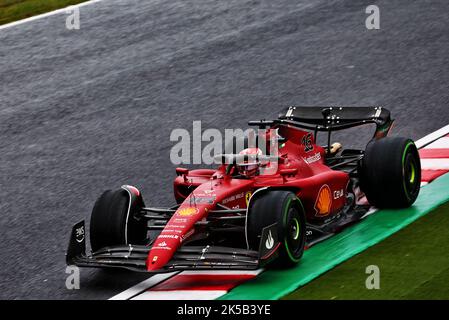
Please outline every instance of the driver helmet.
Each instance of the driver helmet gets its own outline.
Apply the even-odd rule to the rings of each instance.
[[[258,175],[259,171],[260,162],[256,159],[252,159],[250,158],[236,164],[237,168],[239,174],[248,177],[252,177]],[[254,156],[258,155],[258,156],[262,155],[262,151],[258,148],[248,148],[243,150],[238,154],[241,155],[254,155]]]

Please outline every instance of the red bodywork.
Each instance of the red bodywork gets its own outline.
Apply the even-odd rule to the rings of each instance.
[[[253,193],[260,188],[267,188],[287,189],[296,193],[304,206],[307,221],[321,221],[329,219],[341,212],[346,202],[347,188],[349,181],[349,176],[346,172],[331,170],[324,162],[326,152],[324,148],[315,144],[315,137],[310,132],[301,130],[288,125],[277,125],[279,135],[285,138],[285,143],[280,144],[278,154],[280,158],[277,172],[271,175],[260,175],[250,179],[237,179],[225,174],[226,165],[222,165],[216,170],[209,170],[205,169],[188,171],[178,170],[179,175],[174,182],[175,197],[181,204],[154,243],[148,255],[146,264],[148,271],[155,271],[163,268],[186,239],[195,233],[194,225],[207,217],[209,211],[214,209],[218,203],[232,209],[239,208],[246,208]],[[194,190],[188,194],[189,188]]]

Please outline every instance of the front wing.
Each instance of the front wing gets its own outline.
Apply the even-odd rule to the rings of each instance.
[[[171,260],[160,270],[158,270],[154,273],[160,273],[178,270],[209,270],[213,269],[226,270],[254,270],[259,268],[277,257],[277,249],[280,245],[274,245],[272,252],[268,251],[264,248],[258,251],[244,249],[215,246],[185,246],[178,249]],[[81,267],[118,268],[123,268],[135,271],[147,272],[146,261],[151,246],[139,245],[129,245],[109,247],[104,248],[90,254],[86,254],[85,233],[85,224],[82,220],[73,227],[66,258],[67,265],[75,265]],[[269,233],[270,229],[275,228],[276,224],[263,229],[262,240]]]

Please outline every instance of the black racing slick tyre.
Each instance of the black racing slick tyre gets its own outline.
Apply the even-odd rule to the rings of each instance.
[[[294,265],[299,261],[303,254],[306,240],[306,222],[304,209],[300,201],[293,192],[282,190],[265,191],[255,195],[251,201],[247,219],[247,240],[250,249],[259,251],[262,232],[264,228],[277,222],[277,231],[278,239],[281,244],[278,257],[274,264],[281,267],[290,267]]]
[[[136,214],[140,212],[139,208],[143,207],[143,202],[140,197],[137,197],[130,192],[124,189],[120,189],[115,191],[109,190],[105,191],[98,199],[95,204],[91,214],[90,227],[90,235],[91,247],[94,252],[102,248],[111,246],[133,244],[144,244],[147,237],[147,229],[145,219],[139,219]]]
[[[403,208],[410,207],[415,201],[420,191],[421,177],[421,167],[419,154],[414,142],[410,139],[399,137],[388,137],[378,140],[374,140],[369,143],[366,148],[364,157],[361,162],[359,167],[360,179],[360,187],[367,197],[370,204],[380,208]]]

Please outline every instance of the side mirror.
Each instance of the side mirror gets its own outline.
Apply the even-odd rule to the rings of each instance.
[[[189,169],[183,168],[176,168],[176,172],[178,176],[183,175],[188,175],[189,171]]]
[[[183,168],[176,168],[176,173],[178,176],[182,176],[184,177],[184,181],[187,181],[187,176],[189,172],[189,169]]]
[[[294,169],[283,169],[279,172],[282,177],[284,182],[286,182],[286,178],[289,176],[295,176],[297,174],[298,170],[297,168],[292,168]]]

